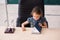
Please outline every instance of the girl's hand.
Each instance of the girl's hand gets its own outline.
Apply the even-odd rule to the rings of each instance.
[[[26,31],[25,26],[25,25],[29,23],[28,21],[24,21],[26,22],[22,23],[22,31]]]
[[[47,28],[47,25],[45,21],[43,26],[40,22],[39,25],[43,28]]]
[[[22,31],[26,31],[27,30],[23,27],[22,26]]]
[[[40,26],[42,27],[42,24],[40,22],[39,25]]]

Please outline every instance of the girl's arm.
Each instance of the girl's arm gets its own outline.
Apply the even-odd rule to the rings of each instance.
[[[47,23],[46,22],[42,23],[44,24],[43,26],[40,22],[39,25],[43,28],[47,28]]]
[[[25,31],[26,29],[25,30],[25,25],[26,25],[30,22],[26,21],[22,23],[22,30]]]

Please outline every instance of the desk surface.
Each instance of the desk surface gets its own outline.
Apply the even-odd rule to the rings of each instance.
[[[26,28],[26,31],[23,32],[20,27],[16,27],[15,29],[16,29],[14,34],[5,34],[4,32],[6,29],[6,27],[0,27],[0,40],[60,40],[60,29],[47,29],[43,28],[42,31],[42,33],[40,34],[32,34],[31,30],[32,31],[31,29],[33,28]]]

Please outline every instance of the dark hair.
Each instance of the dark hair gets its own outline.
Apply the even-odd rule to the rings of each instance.
[[[34,7],[31,13],[32,15],[35,11],[36,13],[37,14],[39,15],[42,14],[42,11],[40,7],[36,6],[37,7]]]

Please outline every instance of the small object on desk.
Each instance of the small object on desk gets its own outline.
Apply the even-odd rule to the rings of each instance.
[[[40,34],[42,29],[42,27],[38,25],[40,23],[37,21],[34,26],[35,26],[34,29],[33,33],[31,34]]]
[[[36,30],[37,29],[40,33],[42,29],[42,27],[38,25],[39,23],[40,22],[36,22],[34,26],[35,26]]]
[[[15,32],[15,28],[7,28],[4,33],[14,33]]]
[[[32,29],[32,34],[40,34],[40,33],[34,26]]]

